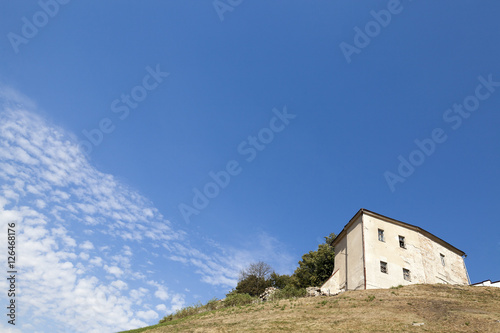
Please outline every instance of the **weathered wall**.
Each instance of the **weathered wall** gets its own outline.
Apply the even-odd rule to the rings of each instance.
[[[344,289],[350,290],[363,289],[388,288],[393,286],[420,283],[443,283],[467,285],[469,283],[464,261],[459,250],[453,250],[444,242],[422,230],[390,219],[385,218],[373,213],[363,211],[349,227],[335,246],[335,276],[324,284],[323,288]],[[380,269],[380,260],[387,263],[388,273],[383,273]],[[384,230],[385,241],[378,241],[378,229]],[[410,273],[410,282],[404,279],[403,269],[408,269]],[[405,237],[405,248],[400,247],[399,236]],[[440,254],[445,255],[445,265],[442,264]]]
[[[414,230],[365,214],[363,218],[366,258],[367,289],[382,288],[388,288],[392,286],[420,283],[435,283],[468,284],[467,275],[462,257],[418,232]],[[387,262],[388,274],[380,272],[380,261]],[[411,281],[404,280],[403,268],[411,270]],[[378,229],[384,230],[385,242],[378,241]],[[406,248],[401,248],[399,244],[399,236],[405,236]],[[445,254],[445,267],[441,263],[440,253]]]
[[[426,279],[426,283],[438,283],[461,284],[465,285],[469,283],[463,258],[454,252],[423,235],[419,233],[420,245],[420,254],[423,260],[423,264],[425,268]],[[441,261],[440,254],[444,255],[445,266],[443,266]]]
[[[346,234],[335,246],[335,270],[339,270],[337,281],[340,289],[354,290],[364,288],[363,248],[362,241],[362,219],[361,216],[349,227]]]
[[[340,287],[339,280],[339,276],[340,270],[336,270],[333,274],[320,288],[322,292],[328,295],[332,295],[337,294],[344,290]]]
[[[349,290],[364,289],[365,282],[364,280],[363,249],[362,226],[363,228],[362,217],[361,215],[350,228],[347,237],[347,260],[348,276],[347,289]]]
[[[346,275],[347,264],[346,260],[347,256],[347,238],[343,237],[339,242],[339,243],[335,245],[334,270],[338,270],[337,276],[337,281],[339,288],[345,290],[346,286],[346,279],[347,273]]]
[[[419,249],[419,241],[418,234],[404,227],[392,224],[368,215],[364,215],[365,240],[366,256],[367,282],[367,289],[382,288],[388,288],[392,286],[405,285],[412,283],[425,283],[425,275]],[[404,280],[403,275],[403,268],[410,269],[412,282]],[[388,270],[388,274],[380,272],[380,261],[387,262]],[[399,236],[405,236],[406,245],[406,249],[400,248],[399,243]],[[378,241],[378,229],[384,230],[385,242]]]

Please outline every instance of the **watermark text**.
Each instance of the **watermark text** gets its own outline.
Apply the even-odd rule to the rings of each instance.
[[[222,190],[228,186],[232,178],[240,174],[243,170],[241,163],[234,159],[227,162],[224,169],[217,172],[211,171],[208,174],[210,181],[200,188],[193,188],[193,197],[191,201],[191,205],[183,203],[179,204],[178,208],[185,222],[188,223],[193,215],[199,215],[201,211],[208,207],[210,200],[218,196]],[[286,105],[281,112],[275,108],[272,110],[273,116],[270,120],[268,126],[263,128],[255,135],[250,135],[237,146],[237,152],[243,157],[246,162],[252,162],[258,155],[262,151],[274,140],[276,134],[282,132],[297,115],[288,113]]]
[[[9,222],[7,230],[7,268],[7,275],[8,287],[7,294],[9,302],[8,301],[7,311],[8,323],[15,326],[16,314],[16,276],[17,272],[16,267],[16,233],[15,226],[16,226],[14,222]]]
[[[38,35],[39,31],[49,23],[50,19],[54,18],[58,13],[61,5],[69,4],[70,0],[41,0],[37,2],[41,9],[32,15],[31,19],[24,16],[20,19],[23,23],[20,30],[21,34],[17,34],[13,32],[8,32],[7,37],[16,55],[19,51],[19,46],[23,44],[28,44],[30,40]]]
[[[421,140],[417,139],[413,141],[417,147],[406,156],[399,155],[397,159],[399,163],[397,168],[397,172],[388,171],[384,172],[384,177],[392,193],[396,190],[396,184],[403,183],[415,172],[416,168],[420,166],[436,151],[438,144],[444,143],[449,138],[444,128],[436,128],[431,131],[430,137]],[[451,108],[445,110],[442,117],[445,123],[449,125],[452,130],[458,130],[462,125],[464,120],[469,118],[474,112],[478,110],[481,102],[487,100],[495,91],[497,87],[500,87],[500,82],[494,81],[491,73],[486,77],[480,76],[477,78],[479,83],[474,90],[474,93],[464,98],[461,104],[456,102]]]
[[[130,91],[130,93],[122,93],[120,97],[112,101],[110,105],[111,112],[118,114],[118,118],[122,121],[126,119],[129,115],[131,110],[136,109],[139,105],[139,103],[145,100],[148,95],[148,93],[154,90],[163,82],[164,78],[168,77],[169,73],[161,71],[159,63],[155,68],[148,66],[145,69],[147,73],[143,78],[140,84],[133,87]],[[116,128],[111,118],[107,117],[103,117],[98,123],[97,127],[88,130],[83,128],[82,133],[87,140],[79,141],[79,147],[85,154],[90,155],[94,148],[101,144],[106,134],[112,133]]]

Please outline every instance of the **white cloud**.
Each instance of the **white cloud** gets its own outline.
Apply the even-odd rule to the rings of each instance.
[[[169,297],[169,296],[165,288],[159,287],[157,291],[156,291],[154,295],[158,298],[163,301],[167,300]]]
[[[186,232],[174,227],[148,199],[118,181],[111,175],[97,171],[80,151],[72,135],[62,129],[48,123],[33,112],[25,110],[36,108],[34,104],[14,91],[0,86],[0,229],[5,230],[8,222],[16,222],[19,244],[22,244],[18,265],[22,274],[23,286],[21,315],[27,332],[31,325],[41,332],[57,332],[62,326],[74,332],[96,332],[124,330],[146,325],[148,321],[156,319],[158,314],[146,306],[156,298],[165,303],[156,310],[174,312],[185,305],[185,296],[167,287],[167,282],[158,282],[151,276],[156,272],[143,270],[140,266],[149,260],[153,266],[162,267],[174,261],[193,267],[203,281],[215,285],[234,286],[241,265],[255,257],[250,251],[216,249],[211,253],[202,252],[188,245]],[[277,246],[271,239],[264,239],[265,250],[270,252]],[[6,237],[0,237],[0,248],[6,248]],[[7,281],[0,279],[0,290],[6,290]],[[87,251],[99,252],[99,256],[90,255]]]
[[[162,312],[166,312],[167,310],[167,308],[165,304],[158,304],[155,308],[157,311]]]
[[[90,257],[88,253],[85,253],[83,252],[79,254],[79,257],[84,260],[88,260]]]
[[[123,248],[122,253],[127,256],[132,256],[133,254],[131,248],[129,246],[125,245]]]
[[[111,282],[111,286],[112,286],[120,290],[124,290],[128,289],[128,285],[124,281],[118,280]]]
[[[153,295],[163,301],[169,299],[169,295],[166,287],[154,281],[148,281],[148,284],[156,287],[157,289]]]
[[[42,209],[46,207],[46,203],[42,200],[39,199],[35,200],[35,204],[37,208]]]
[[[91,264],[95,266],[101,266],[103,265],[103,261],[102,258],[98,257],[94,257],[96,258],[92,258],[89,262]]]
[[[148,310],[150,311],[138,311],[136,314],[137,317],[144,320],[149,321],[153,320],[158,318],[158,313],[152,310]]]
[[[116,277],[120,277],[123,273],[123,270],[116,266],[112,266],[104,265],[104,270],[110,274],[112,274],[116,276]]]
[[[140,288],[131,290],[130,293],[130,297],[135,301],[142,301],[142,297],[143,299],[149,291],[148,289],[141,287]]]
[[[94,245],[89,241],[88,240],[79,245],[80,248],[86,250],[90,250],[94,249]]]
[[[23,325],[23,330],[20,329],[12,325],[7,323],[6,320],[2,320],[2,322],[0,322],[0,332],[5,333],[17,333],[30,332],[29,328],[25,330],[25,326],[27,325]],[[33,332],[37,332],[34,330],[30,331]],[[16,322],[16,326],[18,326],[18,325]]]
[[[168,311],[169,313],[173,313],[185,307],[185,302],[184,295],[180,294],[176,294],[172,296],[171,304],[172,304],[169,310]]]

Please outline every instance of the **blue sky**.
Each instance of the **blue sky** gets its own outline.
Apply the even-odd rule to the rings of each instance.
[[[222,296],[235,285],[239,270],[255,260],[267,261],[280,273],[292,273],[301,255],[316,248],[331,231],[337,233],[361,207],[425,228],[467,253],[466,263],[472,282],[500,279],[500,222],[494,208],[499,197],[500,54],[499,3],[492,1],[373,1],[369,2],[285,1],[118,1],[96,2],[43,0],[2,3],[0,16],[0,218],[3,231],[9,221],[18,221],[18,310],[15,328],[3,319],[0,328],[14,332],[107,332],[153,324],[167,313],[196,302]],[[8,304],[6,294],[2,292],[2,304]],[[5,280],[0,288],[8,290]]]

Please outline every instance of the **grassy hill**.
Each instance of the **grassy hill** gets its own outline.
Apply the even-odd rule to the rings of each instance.
[[[177,320],[128,332],[162,333],[167,332],[317,332],[496,332],[500,332],[500,288],[439,285],[412,285],[390,289],[351,291],[330,297],[301,298],[254,304],[238,307],[227,308],[205,312]]]

